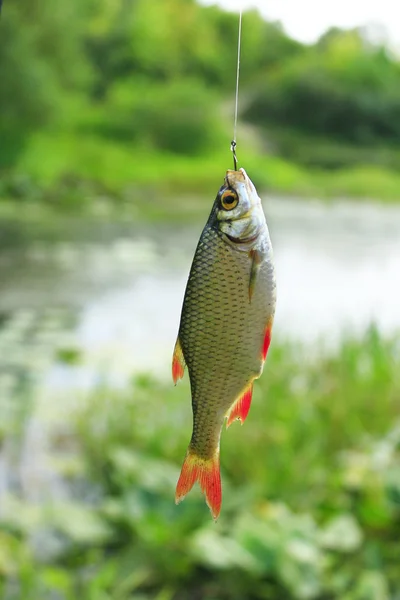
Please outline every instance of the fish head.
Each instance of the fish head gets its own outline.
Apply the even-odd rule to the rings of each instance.
[[[260,198],[254,185],[242,167],[239,171],[229,170],[226,173],[224,185],[219,190],[214,207],[213,215],[214,225],[225,235],[227,240],[231,243],[240,245],[248,248],[257,243],[258,236],[262,230],[266,225],[265,219]]]

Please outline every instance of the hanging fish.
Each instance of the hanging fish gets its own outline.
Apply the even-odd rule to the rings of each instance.
[[[185,364],[188,368],[191,387],[193,415],[193,432],[176,489],[176,503],[180,503],[198,480],[214,519],[219,515],[222,501],[219,457],[220,437],[224,419],[227,418],[227,427],[237,418],[243,423],[249,411],[252,395],[253,381],[261,375],[270,343],[276,300],[276,287],[271,242],[260,199],[254,186],[243,168],[227,171],[224,184],[219,191],[197,246],[185,293],[178,336],[173,355],[172,372],[175,383],[183,377]]]

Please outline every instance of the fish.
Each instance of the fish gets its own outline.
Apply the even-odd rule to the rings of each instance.
[[[190,381],[193,417],[192,434],[176,488],[175,502],[182,502],[197,480],[214,520],[219,517],[222,501],[222,491],[220,471],[220,438],[225,418],[227,428],[236,420],[244,422],[249,412],[254,380],[260,377],[270,344],[276,303],[276,281],[272,247],[268,228],[260,199],[254,185],[244,169],[227,171],[197,245],[186,287],[181,314],[179,329],[172,360],[172,375],[175,385],[182,377],[187,366]]]

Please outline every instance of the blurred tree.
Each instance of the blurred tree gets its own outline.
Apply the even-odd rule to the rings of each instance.
[[[28,0],[21,0],[17,3],[9,3],[3,11],[0,29],[0,166],[7,166],[13,164],[33,130],[47,126],[56,120],[62,111],[65,91],[72,95],[77,90],[84,91],[90,76],[89,66],[82,51],[83,12],[78,1],[62,3],[54,11],[54,4],[49,0],[39,3]]]
[[[0,166],[10,166],[15,163],[33,132],[51,127],[56,131],[61,126],[126,141],[135,139],[174,152],[196,152],[212,139],[216,123],[215,112],[220,99],[209,88],[219,90],[221,95],[230,95],[234,87],[236,61],[238,16],[215,7],[202,7],[194,0],[73,0],[56,6],[49,0],[38,3],[21,0],[18,4],[8,6],[2,22],[0,48],[0,69],[4,75],[0,82],[0,133],[1,139]],[[285,35],[278,25],[266,23],[256,11],[245,14],[246,27],[243,40],[242,77],[243,84],[257,79],[262,72],[287,57],[295,54],[303,47]]]
[[[117,0],[111,3],[104,0],[94,4],[87,0],[91,7],[91,16],[87,31],[86,45],[90,59],[96,69],[95,96],[101,98],[112,86],[114,81],[137,75],[145,76],[152,80],[163,81],[181,77],[199,78],[209,85],[220,87],[231,86],[235,76],[238,18],[237,13],[226,12],[215,6],[202,7],[194,0]],[[243,81],[254,79],[263,69],[299,51],[303,46],[285,35],[278,25],[265,22],[256,10],[245,14],[245,27],[243,41]]]
[[[174,152],[196,153],[213,143],[217,109],[224,99],[233,97],[236,64],[238,15],[213,6],[202,6],[195,0],[73,0],[55,5],[51,0],[20,0],[6,5],[0,25],[0,168],[16,168],[33,133],[50,131],[56,138],[61,132],[111,138],[120,143],[132,142]],[[265,22],[256,10],[244,13],[241,73],[242,98],[251,98],[244,117],[258,124],[298,130],[305,135],[325,136],[358,144],[391,143],[400,139],[400,68],[398,62],[362,30],[344,31],[332,28],[313,46],[306,46],[289,38],[278,24]]]
[[[333,29],[324,35],[314,47],[290,60],[281,64],[277,69],[264,79],[263,86],[256,92],[245,117],[257,123],[269,124],[273,123],[296,128],[301,130],[342,139],[361,144],[380,139],[396,141],[400,140],[400,68],[398,63],[390,59],[385,48],[374,46],[363,39],[358,30],[344,31]]]

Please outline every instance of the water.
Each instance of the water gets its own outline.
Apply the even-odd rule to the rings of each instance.
[[[60,239],[54,239],[48,232],[22,231],[22,226],[11,222],[0,231],[0,279],[1,283],[0,314],[8,315],[22,312],[46,319],[43,312],[56,309],[63,315],[72,315],[75,320],[69,334],[64,331],[65,344],[82,349],[82,360],[78,367],[55,366],[47,376],[48,385],[60,388],[76,386],[85,388],[104,378],[114,385],[123,384],[127,375],[135,371],[150,371],[160,376],[168,376],[171,354],[175,340],[186,281],[195,248],[203,223],[192,225],[161,225],[143,228],[135,224],[112,222],[105,224],[67,222]],[[373,321],[387,335],[400,328],[399,292],[400,260],[400,207],[344,202],[326,204],[315,201],[270,199],[264,204],[274,248],[278,283],[278,299],[274,335],[283,338],[292,338],[307,343],[329,345],[336,342],[343,334],[360,332]]]
[[[69,497],[71,489],[53,465],[63,460],[68,451],[59,440],[68,439],[68,421],[83,392],[101,382],[121,387],[134,372],[149,371],[160,377],[170,377],[171,354],[175,341],[186,281],[196,244],[203,225],[160,225],[144,228],[132,222],[90,222],[70,219],[60,224],[27,225],[11,221],[0,223],[0,436],[5,435],[0,452],[0,509],[7,493],[14,492],[29,501],[38,502]],[[326,204],[310,201],[269,199],[265,206],[275,253],[278,287],[278,297],[274,336],[299,340],[314,349],[335,344],[343,334],[357,333],[373,322],[387,335],[400,329],[399,291],[400,273],[400,207],[342,202]],[[54,360],[62,354],[65,360]]]

